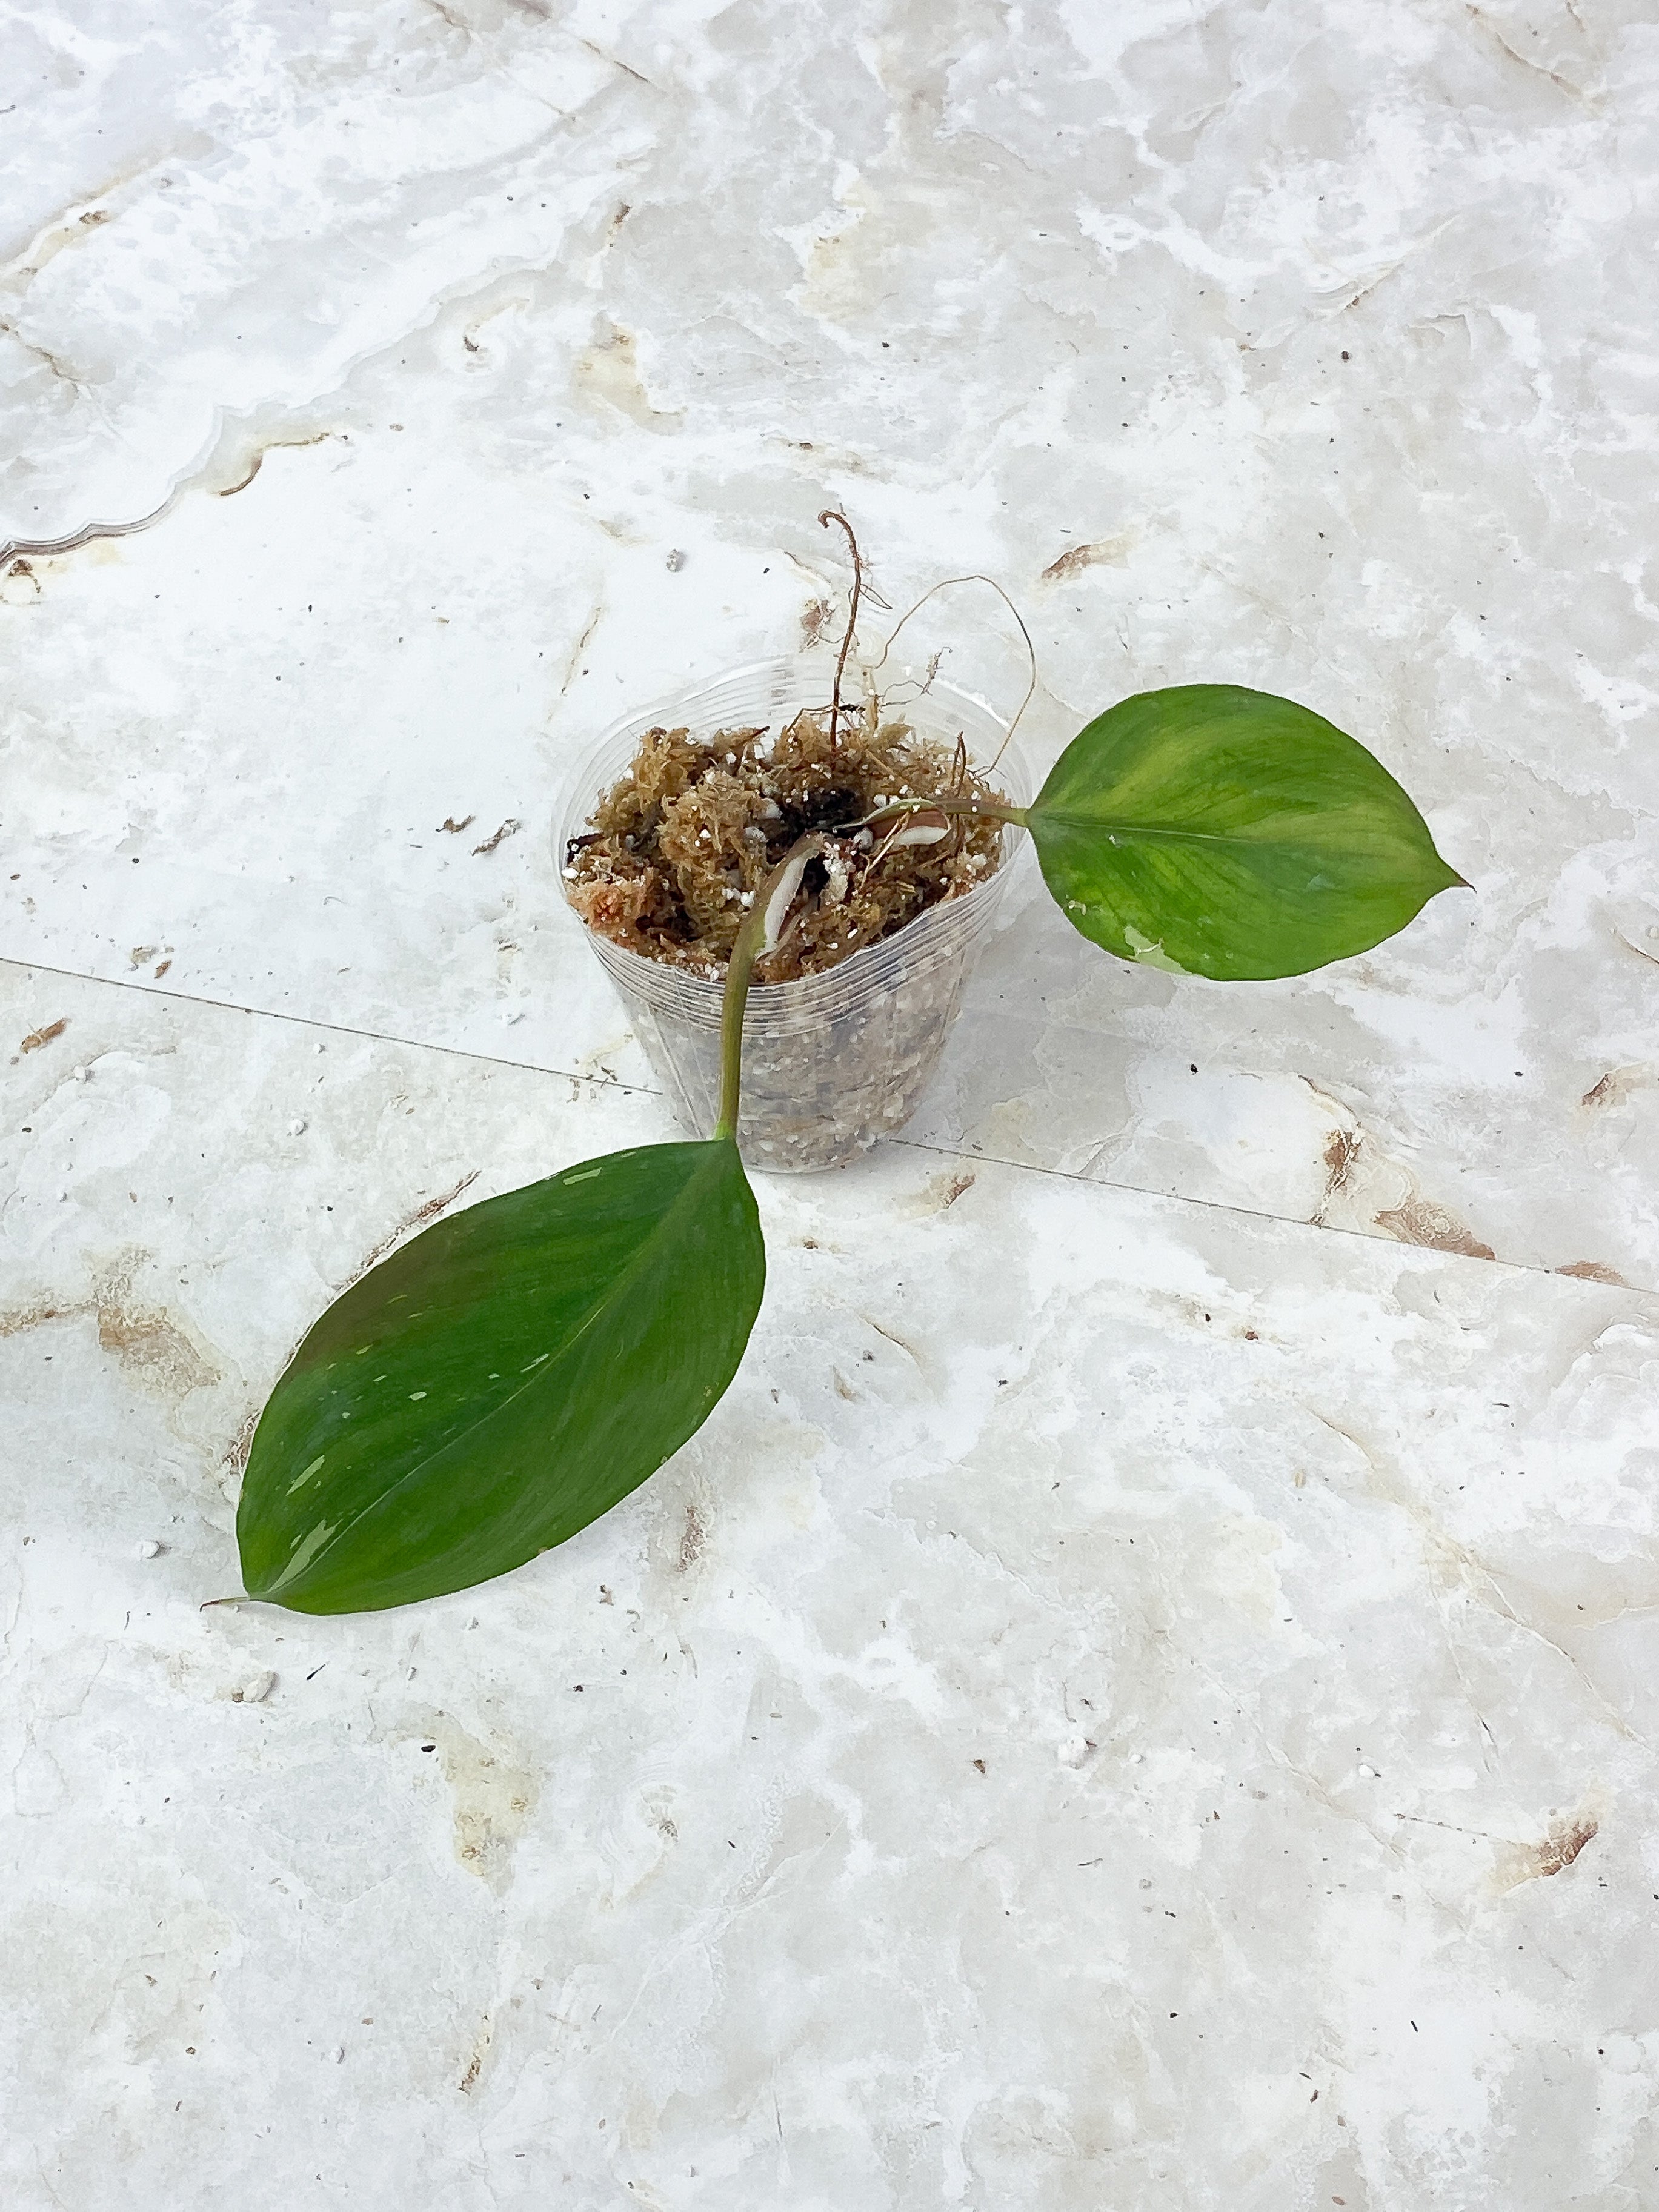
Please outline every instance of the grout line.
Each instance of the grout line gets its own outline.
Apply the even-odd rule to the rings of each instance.
[[[1382,1245],[1482,1268],[1496,1267],[1510,1273],[1648,1298],[1659,1295],[1659,1286],[1590,1283],[1534,1263],[1498,1259],[1490,1261],[1371,1235],[1364,1231],[1307,1221],[1237,1205],[1025,1162],[978,1150],[964,1151],[900,1135],[884,1140],[902,1148],[963,1164],[995,1165],[1015,1172],[1196,1208],[1239,1220],[1309,1231],[1319,1235],[1351,1238],[1369,1248]],[[482,1066],[548,1077],[625,1096],[665,1097],[652,1085],[635,1085],[456,1047],[174,990],[132,979],[104,977],[0,955],[0,968],[32,971],[112,989],[129,991],[184,1006],[240,1012],[252,1018],[451,1057]]]
[[[1265,1212],[1232,1203],[1166,1191],[1054,1167],[1044,1167],[979,1151],[965,1152],[900,1135],[885,1141],[946,1160],[994,1164],[1018,1173],[1066,1181],[1090,1189],[1107,1189],[1216,1213],[1243,1222],[1277,1225],[1322,1236],[1347,1237],[1372,1250],[1379,1247],[1482,1269],[1495,1268],[1513,1274],[1648,1299],[1659,1296],[1659,1287],[1626,1283],[1615,1284],[1567,1275],[1541,1265],[1498,1258],[1490,1260],[1358,1230]]]
[[[623,1083],[613,1078],[580,1074],[576,1072],[438,1042],[329,1021],[313,1017],[172,989],[135,979],[106,977],[1,955],[0,966],[89,983],[100,988],[129,991],[180,1005],[230,1012],[341,1036],[349,1036],[529,1073],[540,1074],[629,1095],[661,1097],[653,1086]]]

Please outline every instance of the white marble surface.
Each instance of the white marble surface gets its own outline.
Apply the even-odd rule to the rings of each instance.
[[[0,1342],[16,1480],[7,1493],[8,2043],[7,2203],[50,2206],[568,2202],[690,2207],[1368,2205],[1652,2202],[1652,1681],[1659,1655],[1651,1412],[1659,1302],[1626,1291],[893,1146],[865,1170],[762,1188],[773,1266],[768,1304],[738,1384],[693,1445],[606,1522],[513,1578],[445,1602],[353,1621],[198,1608],[236,1583],[227,1447],[307,1318],[412,1211],[476,1173],[475,1196],[663,1125],[649,1098],[85,981],[7,971],[12,1029],[47,1004],[70,1026],[13,1072],[3,1236],[11,1295]]]
[[[844,499],[896,604],[943,574],[981,566],[1015,590],[1035,627],[1045,686],[1030,730],[1042,757],[1111,698],[1172,678],[1215,676],[1293,692],[1370,741],[1407,781],[1479,896],[1443,899],[1399,943],[1327,975],[1246,994],[1121,970],[1033,914],[985,974],[976,1039],[933,1109],[932,1134],[988,1155],[1384,1233],[1433,1233],[1540,1267],[1589,1265],[1659,1285],[1659,1217],[1642,1164],[1659,1142],[1651,1032],[1659,994],[1650,283],[1659,30],[1644,4],[1238,6],[854,11],[532,7],[520,0],[303,10],[254,0],[149,32],[31,17],[41,79],[16,106],[15,252],[1,282],[11,466],[0,533],[39,544],[178,503],[148,534],[102,539],[2,579],[10,740],[0,950],[112,977],[154,944],[177,989],[571,1069],[635,1063],[551,896],[544,835],[573,752],[622,706],[781,647],[842,572],[814,514]],[[985,610],[966,595],[933,634],[1012,698],[1017,657],[969,649]],[[485,860],[434,829],[466,815],[526,827]],[[1337,1134],[1358,1142],[1338,1190],[1325,1160]]]
[[[1651,240],[1659,167],[1659,27],[1638,0],[716,8],[707,0],[242,0],[155,11],[58,3],[10,11],[0,118],[0,1355],[6,1411],[4,2198],[27,2209],[537,2204],[703,2212],[1422,2210],[1639,2212],[1659,2199],[1652,1726],[1659,959]],[[368,1252],[470,1175],[473,1196],[668,1127],[627,1026],[556,900],[546,835],[574,757],[623,707],[795,642],[843,574],[816,514],[844,501],[896,607],[941,574],[983,568],[1020,599],[1041,656],[1029,744],[1040,762],[1123,692],[1206,676],[1291,692],[1374,745],[1474,886],[1360,963],[1249,991],[1119,968],[1029,901],[988,952],[945,1067],[908,1140],[855,1173],[765,1188],[773,1285],[749,1363],[713,1423],[646,1492],[562,1553],[469,1598],[360,1623],[196,1609],[233,1581],[234,1443],[298,1332]],[[953,676],[1017,698],[1021,664],[990,601],[934,606]]]

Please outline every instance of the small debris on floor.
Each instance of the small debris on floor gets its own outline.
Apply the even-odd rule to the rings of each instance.
[[[40,1048],[63,1033],[69,1024],[65,1017],[43,1025],[31,1031],[21,1041],[20,1052],[25,1054]]]
[[[506,838],[517,832],[523,826],[517,818],[508,817],[494,834],[472,849],[473,855],[486,855],[495,851]]]

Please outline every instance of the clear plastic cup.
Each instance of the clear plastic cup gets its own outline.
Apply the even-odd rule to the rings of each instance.
[[[1013,826],[1003,830],[1000,866],[969,894],[934,905],[900,930],[849,957],[825,975],[751,988],[745,1012],[738,1144],[746,1164],[766,1172],[807,1172],[843,1165],[902,1127],[914,1114],[938,1061],[979,946],[1001,902],[1024,838]],[[556,861],[562,868],[569,839],[583,833],[599,797],[625,773],[647,730],[686,727],[694,736],[739,726],[781,727],[803,708],[829,706],[833,661],[820,658],[771,659],[741,668],[622,720],[605,732],[580,764],[556,830]],[[623,997],[636,1034],[683,1126],[697,1137],[713,1133],[720,1095],[722,983],[653,961],[590,931],[586,939]],[[893,716],[951,744],[962,735],[972,763],[985,769],[999,753],[994,784],[1016,805],[1030,799],[1030,771],[1002,720],[981,700],[937,680],[927,690],[884,670],[882,689]],[[843,695],[854,697],[850,669]]]

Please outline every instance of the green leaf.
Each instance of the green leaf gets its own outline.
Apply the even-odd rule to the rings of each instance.
[[[736,1372],[762,1300],[766,1262],[756,1207],[733,1142],[725,1138],[619,1152],[468,1209],[426,1230],[343,1295],[310,1331],[268,1402],[252,1443],[237,1521],[243,1574],[249,1595],[312,1613],[378,1609],[457,1590],[514,1568],[580,1530],[641,1484],[702,1424]]]
[[[1404,927],[1433,895],[1463,881],[1437,854],[1426,826],[1407,794],[1364,747],[1312,711],[1275,696],[1231,685],[1192,685],[1141,694],[1124,701],[1087,726],[1062,754],[1026,817],[1045,880],[1060,908],[1085,936],[1123,958],[1224,981],[1294,975],[1366,950]]]

